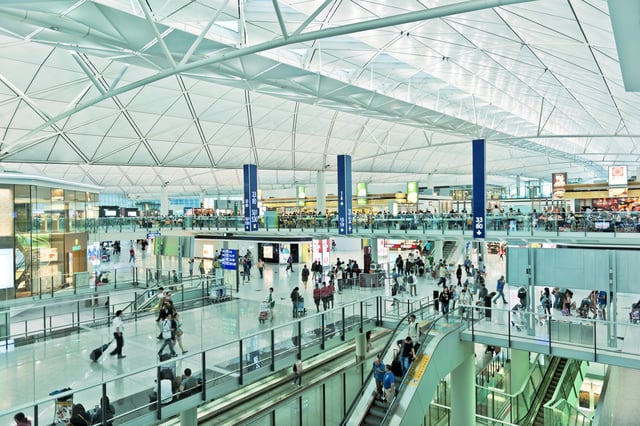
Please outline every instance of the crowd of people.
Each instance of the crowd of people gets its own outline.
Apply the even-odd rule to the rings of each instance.
[[[169,354],[173,357],[179,356],[175,350],[176,343],[180,348],[182,354],[186,354],[188,351],[184,349],[182,339],[183,333],[182,322],[173,302],[170,291],[165,292],[164,287],[159,287],[157,295],[158,301],[156,308],[159,312],[156,322],[158,323],[159,331],[158,339],[163,341],[158,352],[158,356],[161,357],[165,349],[169,348]]]

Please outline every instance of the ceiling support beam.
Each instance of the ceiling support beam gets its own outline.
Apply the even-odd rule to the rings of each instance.
[[[178,84],[185,100],[185,102],[190,113],[200,139],[201,143],[206,154],[210,164],[212,168],[216,168],[216,163],[214,157],[208,144],[207,143],[207,139],[205,135],[200,122],[199,117],[191,100],[191,97],[182,77],[181,75],[176,76]]]
[[[7,78],[4,75],[0,74],[0,81],[19,98],[33,110],[43,121],[48,122],[50,121],[50,117],[39,108],[33,100],[23,92],[20,90]],[[58,136],[62,138],[77,155],[86,163],[90,162],[89,158],[84,154],[64,131],[63,129],[58,126],[55,121],[47,126],[52,128]],[[14,152],[12,149],[13,146],[9,146],[9,152],[6,148],[0,155],[0,159]],[[20,148],[18,152],[28,148],[32,145],[39,143],[39,141]]]
[[[253,156],[253,164],[259,167],[259,161],[257,153],[257,149],[255,136],[255,132],[253,122],[251,102],[251,95],[249,91],[245,89],[244,93],[245,103],[245,108],[247,116],[247,124],[249,132],[250,140],[250,149],[249,162],[250,164]]]
[[[314,21],[319,14],[330,4],[335,0],[325,0],[325,2],[321,5],[292,33],[292,36],[296,36],[306,29],[310,23]]]
[[[296,170],[296,142],[297,126],[299,111],[300,103],[295,101],[294,107],[292,124],[291,139],[291,166],[292,170]]]
[[[217,20],[222,12],[226,7],[230,0],[225,0],[222,6],[218,9],[216,13],[213,17],[202,30],[195,41],[192,44],[178,65],[183,65],[187,63],[190,59],[197,48],[201,43],[210,29]]]
[[[533,1],[534,0],[469,0],[463,2],[387,17],[309,32],[292,36],[287,39],[278,39],[216,54],[204,59],[187,63],[163,70],[153,75],[109,91],[104,94],[64,112],[48,120],[41,125],[33,129],[20,139],[25,139],[56,122],[95,105],[105,100],[180,73],[185,73],[203,67],[285,46],[321,39],[351,34],[359,32],[420,21],[445,17],[465,13]],[[241,31],[244,31],[244,25],[241,25]],[[242,24],[242,16],[239,23]]]
[[[278,0],[272,0],[272,1],[276,15],[282,34],[283,38],[286,40],[289,36],[286,28],[286,24],[284,21],[278,2]]]
[[[177,66],[171,53],[158,29],[151,11],[146,0],[137,0],[144,13],[147,21],[150,25],[161,48],[165,56],[173,67]]]

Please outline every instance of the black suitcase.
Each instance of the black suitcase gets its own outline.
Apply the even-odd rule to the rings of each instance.
[[[90,355],[90,359],[94,362],[96,362],[102,355],[107,349],[111,342],[108,342],[95,349],[91,351]]]

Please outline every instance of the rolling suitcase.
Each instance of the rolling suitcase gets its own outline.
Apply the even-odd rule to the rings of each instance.
[[[106,343],[95,349],[91,351],[90,355],[90,359],[94,362],[95,362],[99,359],[109,346],[111,344],[111,340],[110,342]]]

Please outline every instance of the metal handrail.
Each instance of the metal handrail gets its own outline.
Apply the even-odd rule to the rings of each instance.
[[[391,348],[391,345],[398,339],[396,339],[399,328],[406,325],[406,320],[413,314],[423,314],[425,310],[433,306],[433,301],[429,301],[427,305],[422,306],[416,310],[408,312],[405,316],[400,319],[393,330],[388,341],[380,352],[380,354],[387,354]],[[353,413],[358,403],[365,393],[367,388],[369,385],[373,376],[373,370],[371,370],[363,382],[363,384],[345,413],[341,422],[341,426],[344,426]],[[420,341],[422,349],[425,347],[422,344],[427,337],[428,333],[433,327],[437,319],[429,325],[427,332],[425,332]]]

